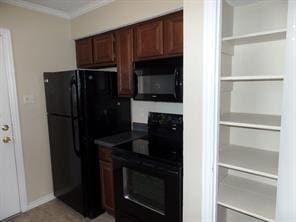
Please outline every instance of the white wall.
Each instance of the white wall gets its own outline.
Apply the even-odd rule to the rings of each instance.
[[[234,13],[233,28],[233,35],[237,35],[255,32],[265,31],[269,31],[269,30],[286,28],[287,20],[287,0],[269,0],[267,1],[259,1],[255,4],[251,4],[239,7],[235,7]]]
[[[183,222],[200,222],[202,217],[201,212],[202,186],[202,122],[203,115],[202,111],[203,97],[203,84],[202,86],[203,78],[202,66],[203,44],[203,1],[197,1],[185,0],[184,3],[184,102],[183,106],[184,124],[184,171],[183,208]]]

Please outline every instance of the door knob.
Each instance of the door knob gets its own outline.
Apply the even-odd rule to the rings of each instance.
[[[9,126],[8,125],[4,125],[0,128],[4,131],[8,131],[9,130]]]
[[[9,143],[11,140],[11,138],[7,136],[6,136],[2,139],[3,143]]]

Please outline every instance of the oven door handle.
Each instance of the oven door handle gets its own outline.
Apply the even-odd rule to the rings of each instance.
[[[117,160],[119,163],[120,167],[123,167],[123,165],[126,167],[133,167],[131,168],[138,167],[138,170],[142,169],[140,168],[150,169],[154,171],[152,172],[156,172],[167,175],[172,175],[176,176],[180,174],[179,170],[175,169],[177,168],[172,168],[160,166],[159,165],[143,161],[135,160],[131,158],[132,159],[129,159],[122,157],[112,155],[113,163],[115,163],[117,166]]]
[[[113,155],[112,158],[113,160],[122,162],[135,165],[141,165],[141,161],[139,161],[132,159],[121,157]]]
[[[155,171],[162,172],[166,174],[177,175],[179,174],[179,171],[177,170],[170,169],[167,167],[165,168],[161,166],[155,165],[157,164],[143,162],[142,165],[143,167],[155,170]]]

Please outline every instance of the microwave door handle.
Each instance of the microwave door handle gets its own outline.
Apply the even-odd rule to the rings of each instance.
[[[178,91],[179,85],[179,73],[177,68],[175,68],[174,71],[175,82],[175,86],[174,95],[175,99],[178,99],[178,94],[177,96],[179,89]]]

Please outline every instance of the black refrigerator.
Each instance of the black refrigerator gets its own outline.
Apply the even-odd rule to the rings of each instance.
[[[131,128],[130,99],[121,99],[117,97],[116,76],[116,72],[108,72],[85,70],[70,71],[50,73],[44,73],[44,79],[49,133],[54,193],[56,197],[86,217],[93,218],[102,213],[99,174],[99,167],[97,158],[96,147],[94,143],[95,139],[126,131],[130,131]]]

